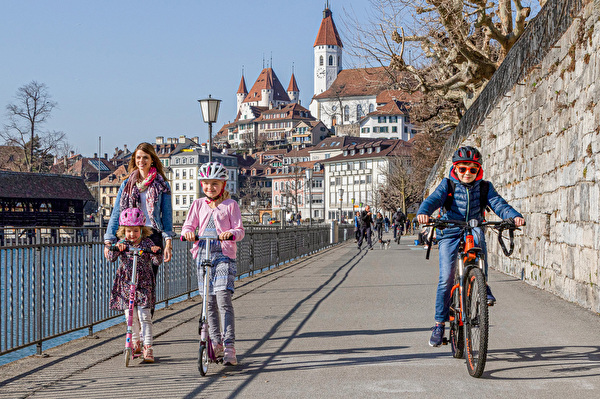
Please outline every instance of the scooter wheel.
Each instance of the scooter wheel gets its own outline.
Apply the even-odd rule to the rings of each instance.
[[[131,359],[132,357],[132,352],[131,348],[126,348],[124,351],[125,362],[125,366],[128,367]]]

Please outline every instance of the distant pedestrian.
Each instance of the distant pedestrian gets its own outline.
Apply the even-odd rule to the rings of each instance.
[[[382,237],[384,226],[384,219],[381,213],[382,212],[377,212],[376,217],[374,221],[375,230],[377,233],[377,238],[379,243],[383,242],[382,241]]]
[[[360,250],[362,245],[363,239],[366,237],[369,249],[373,249],[371,238],[373,221],[372,214],[370,210],[370,206],[368,204],[361,213],[359,220],[360,224],[360,234],[358,242],[358,249]]]
[[[361,212],[357,211],[354,217],[354,226],[355,238],[355,242],[358,242],[360,233],[360,213]]]
[[[147,250],[151,250],[153,254],[144,252],[139,257],[137,263],[137,285],[135,295],[135,305],[132,330],[132,344],[134,353],[142,353],[142,338],[143,340],[143,354],[144,362],[154,362],[152,320],[151,310],[155,304],[154,276],[153,267],[161,264],[164,256],[160,253],[156,253],[161,249],[149,238],[153,231],[149,227],[145,226],[146,222],[145,217],[140,209],[134,208],[123,209],[119,218],[119,228],[116,234],[120,239],[116,244],[119,250],[113,249],[107,244],[107,258],[111,263],[119,259],[119,264],[111,291],[110,308],[116,310],[125,311],[125,316],[127,323],[129,318],[129,306],[130,284],[133,268],[133,257],[126,250],[130,247],[137,247]]]
[[[388,233],[389,231],[390,224],[390,220],[386,215],[384,219],[385,232]]]

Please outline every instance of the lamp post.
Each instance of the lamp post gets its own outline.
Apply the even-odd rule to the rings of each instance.
[[[216,122],[218,115],[219,108],[221,100],[213,99],[210,94],[209,97],[198,101],[200,103],[202,115],[205,123],[208,123],[209,129],[209,146],[208,150],[209,156],[209,162],[212,162],[212,123]]]
[[[309,204],[309,226],[312,226],[312,221],[313,217],[312,212],[312,177],[313,171],[310,167],[306,169],[306,176],[307,182],[309,189],[309,196],[308,200]]]
[[[339,222],[341,225],[342,221],[342,203],[344,191],[343,187],[342,189],[341,187],[338,191],[339,196],[340,200],[340,209]]]

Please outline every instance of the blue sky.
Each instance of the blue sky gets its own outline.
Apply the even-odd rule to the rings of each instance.
[[[202,119],[197,99],[211,95],[223,101],[215,130],[235,117],[235,97],[243,66],[249,90],[263,67],[263,56],[268,61],[272,57],[274,70],[285,88],[289,82],[293,62],[303,104],[307,108],[313,93],[313,45],[322,17],[325,0],[286,1],[264,0],[249,1],[157,0],[100,1],[72,0],[64,1],[0,0],[2,12],[0,18],[0,125],[6,124],[6,105],[13,102],[18,88],[34,80],[46,84],[52,97],[58,104],[45,128],[65,132],[75,151],[89,156],[98,150],[98,137],[102,136],[102,151],[111,154],[115,147],[133,147],[143,140],[153,142],[156,136],[175,137],[185,134],[207,140],[208,128]],[[344,37],[343,7],[352,7],[358,15],[369,7],[369,0],[331,0],[330,5],[340,34]]]

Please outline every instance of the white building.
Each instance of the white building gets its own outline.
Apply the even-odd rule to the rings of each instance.
[[[355,212],[363,209],[369,204],[374,212],[380,210],[380,200],[377,193],[386,182],[385,173],[389,170],[391,157],[409,157],[412,145],[402,140],[371,140],[371,141],[343,147],[342,154],[323,161],[325,169],[324,187],[325,207],[325,220],[339,220],[341,208],[343,220],[351,220]],[[340,189],[344,190],[340,197]]]
[[[400,91],[386,91],[381,93],[377,97],[378,108],[364,117],[360,120],[360,137],[376,139],[399,139],[408,141],[414,137],[417,132],[414,125],[410,123],[409,108],[410,110],[410,101],[403,101],[402,98],[415,98],[415,96],[409,96],[405,93]]]

